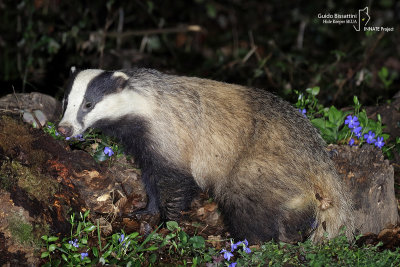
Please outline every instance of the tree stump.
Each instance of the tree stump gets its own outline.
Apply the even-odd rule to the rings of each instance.
[[[328,149],[338,152],[332,158],[341,177],[348,188],[354,203],[356,228],[362,234],[371,232],[377,234],[383,229],[390,225],[394,225],[399,222],[399,218],[397,204],[394,191],[394,171],[388,160],[385,160],[380,149],[368,144],[364,144],[361,148],[357,147],[330,145]]]

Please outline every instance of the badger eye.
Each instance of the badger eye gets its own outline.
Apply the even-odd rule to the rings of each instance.
[[[87,102],[85,105],[85,109],[86,108],[88,109],[92,107],[92,103],[91,102]]]

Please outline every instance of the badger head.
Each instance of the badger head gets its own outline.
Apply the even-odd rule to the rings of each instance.
[[[63,100],[64,115],[59,124],[58,131],[63,135],[68,137],[82,134],[87,128],[91,127],[101,120],[111,120],[120,118],[126,115],[140,115],[144,113],[148,113],[148,106],[147,101],[142,94],[129,85],[129,77],[126,73],[119,71],[107,71],[95,69],[90,69],[79,71],[71,67],[71,75],[68,87]]]

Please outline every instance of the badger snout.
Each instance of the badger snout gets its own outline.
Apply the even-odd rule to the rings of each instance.
[[[70,137],[72,134],[73,130],[72,126],[68,125],[59,125],[58,130],[58,132],[62,134],[62,135],[66,137]]]

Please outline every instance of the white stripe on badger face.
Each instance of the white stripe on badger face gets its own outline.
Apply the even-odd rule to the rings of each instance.
[[[68,103],[67,108],[61,121],[59,125],[70,125],[73,129],[72,136],[75,136],[85,131],[87,127],[79,123],[77,119],[78,112],[81,106],[88,85],[93,79],[104,71],[97,69],[87,69],[89,70],[84,70],[78,73],[74,80],[71,90],[68,97]]]
[[[146,97],[136,92],[129,89],[125,89],[120,92],[107,95],[98,103],[96,105],[93,110],[88,113],[83,120],[85,125],[89,127],[97,121],[101,119],[117,119],[121,118],[126,115],[131,115],[147,117],[148,118],[152,116],[152,104],[150,100]]]

